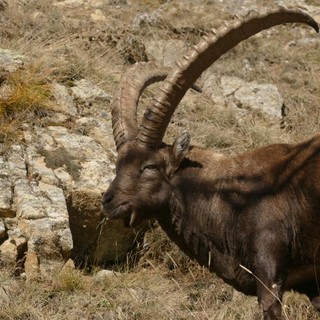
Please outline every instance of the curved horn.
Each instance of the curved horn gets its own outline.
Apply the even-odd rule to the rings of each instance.
[[[138,143],[144,146],[151,147],[157,147],[161,144],[165,131],[174,112],[177,106],[192,83],[194,83],[201,73],[217,60],[222,55],[234,47],[240,42],[261,31],[280,24],[292,22],[297,22],[304,23],[309,25],[319,32],[319,26],[312,17],[298,10],[291,10],[283,8],[277,8],[279,9],[262,14],[251,12],[246,16],[242,22],[238,21],[228,28],[224,27],[216,32],[202,38],[198,44],[192,47],[192,49],[177,62],[174,69],[163,82],[158,98],[154,99],[152,104],[146,111],[138,135]]]
[[[168,73],[168,69],[164,68],[160,68],[153,62],[139,62],[134,65],[125,72],[121,79],[118,92],[117,92],[112,104],[112,124],[114,140],[118,151],[122,144],[129,140],[136,139],[138,133],[137,120],[137,105],[140,97],[145,88],[154,83],[165,79]]]

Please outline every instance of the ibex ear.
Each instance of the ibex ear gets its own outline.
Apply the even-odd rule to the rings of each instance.
[[[168,174],[169,176],[173,174],[179,167],[182,161],[188,152],[190,144],[190,136],[188,132],[184,132],[179,138],[177,138],[172,146],[171,153],[171,162],[169,167]]]

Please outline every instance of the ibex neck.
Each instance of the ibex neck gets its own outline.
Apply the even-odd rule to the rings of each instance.
[[[230,283],[236,278],[235,273],[238,268],[238,264],[232,252],[232,248],[229,247],[229,240],[224,234],[223,239],[219,237],[224,227],[214,220],[214,215],[208,212],[210,206],[207,202],[202,208],[198,206],[198,211],[193,209],[198,205],[195,202],[192,206],[186,199],[187,195],[184,196],[173,194],[170,209],[166,215],[162,215],[158,220],[162,228],[167,234],[171,240],[177,244],[182,250],[192,258],[196,260],[202,265],[206,266],[210,270],[215,272],[227,282]],[[215,238],[214,233],[219,230],[219,236]]]

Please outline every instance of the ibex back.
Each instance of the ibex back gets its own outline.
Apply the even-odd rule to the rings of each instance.
[[[236,289],[250,295],[257,295],[264,314],[264,319],[281,319],[281,301],[284,290],[293,289],[308,295],[316,308],[320,310],[319,288],[316,281],[320,273],[319,245],[320,247],[320,135],[299,144],[280,144],[267,146],[247,153],[230,156],[190,146],[190,137],[186,132],[171,145],[165,145],[162,140],[172,114],[186,92],[206,68],[241,41],[267,28],[284,23],[297,22],[308,24],[318,32],[318,24],[309,16],[301,12],[281,8],[262,14],[251,13],[243,21],[237,22],[230,28],[225,28],[205,37],[184,56],[169,73],[166,69],[158,68],[152,63],[141,63],[134,66],[123,76],[118,94],[113,105],[113,121],[114,137],[118,152],[115,178],[103,196],[103,212],[108,218],[124,220],[125,225],[133,227],[150,218],[156,218],[169,237],[188,255],[207,267]],[[159,93],[145,112],[140,129],[138,129],[136,111],[140,95],[145,88],[156,81],[164,81]]]

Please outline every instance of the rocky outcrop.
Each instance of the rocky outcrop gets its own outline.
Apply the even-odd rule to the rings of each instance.
[[[123,259],[134,243],[135,235],[132,230],[125,229],[121,222],[101,221],[100,212],[101,193],[106,189],[113,176],[114,160],[111,123],[108,108],[111,96],[88,81],[83,79],[75,82],[73,87],[66,87],[58,83],[53,83],[51,88],[54,99],[45,126],[27,124],[23,126],[24,143],[14,144],[0,159],[0,263],[11,266],[22,272],[27,272],[27,278],[34,278],[39,271],[48,269],[52,261],[64,261],[72,257],[78,265],[101,264],[111,261]],[[6,63],[7,72],[14,69],[17,59],[12,58],[8,68]],[[8,56],[16,56],[5,50],[0,60],[9,61]],[[24,65],[19,63],[17,67]]]

